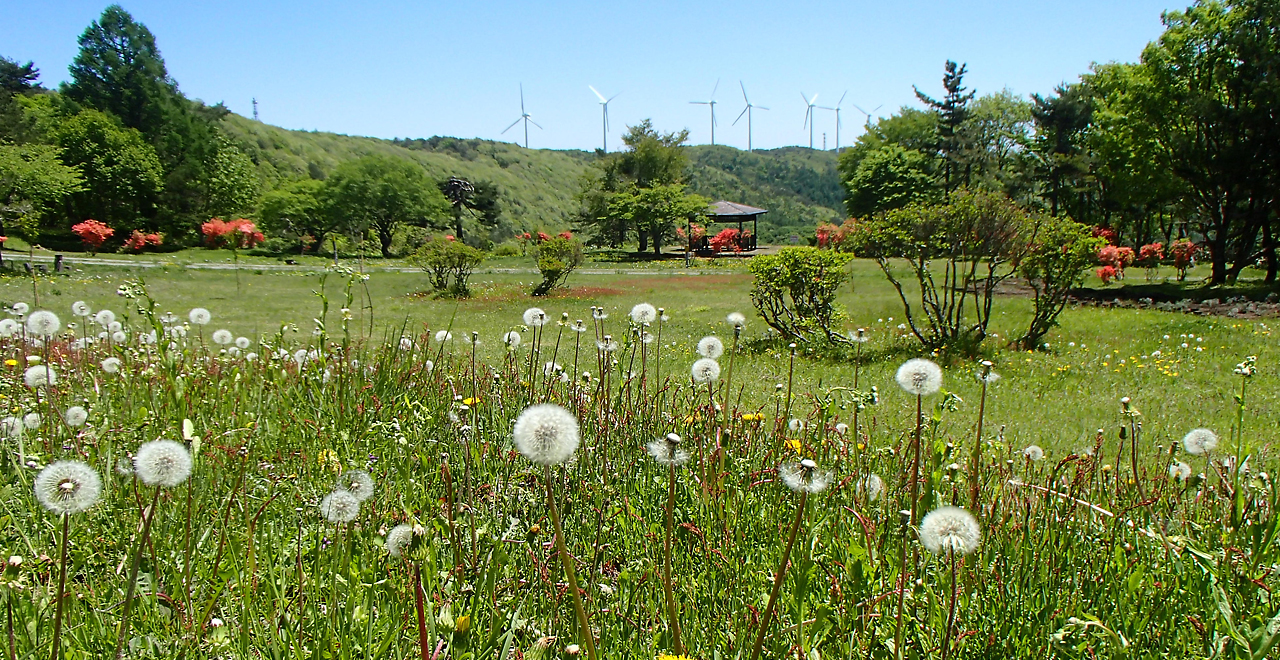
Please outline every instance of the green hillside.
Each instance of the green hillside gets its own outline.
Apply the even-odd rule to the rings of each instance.
[[[502,232],[517,230],[558,230],[570,227],[578,207],[574,197],[596,154],[577,150],[526,149],[512,143],[442,137],[395,141],[322,132],[287,130],[231,114],[224,121],[224,128],[255,161],[268,187],[286,179],[323,178],[342,162],[378,152],[420,162],[434,178],[456,176],[493,182],[501,190]],[[836,172],[836,154],[794,147],[750,153],[723,146],[691,146],[689,180],[693,191],[714,199],[726,199],[770,209],[759,227],[764,242],[782,241],[792,233],[806,234],[818,223],[840,217],[843,193]]]

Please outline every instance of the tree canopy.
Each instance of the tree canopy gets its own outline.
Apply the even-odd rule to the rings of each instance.
[[[380,155],[371,155],[342,165],[326,179],[323,190],[324,206],[332,224],[361,232],[370,230],[376,233],[383,257],[392,257],[391,247],[395,231],[402,225],[439,228],[450,215],[450,203],[420,166],[404,160]]]

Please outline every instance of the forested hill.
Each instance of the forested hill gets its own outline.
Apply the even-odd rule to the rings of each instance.
[[[570,226],[579,206],[574,198],[596,154],[577,150],[526,149],[511,143],[442,137],[399,141],[279,128],[232,114],[223,119],[223,127],[257,164],[269,187],[280,181],[305,177],[322,179],[340,163],[371,154],[387,154],[420,162],[434,179],[455,176],[494,183],[499,189],[504,226],[512,230],[560,230]],[[727,199],[771,210],[762,220],[759,233],[765,242],[783,241],[792,233],[808,234],[819,222],[835,220],[842,214],[842,191],[836,171],[835,153],[796,147],[748,152],[725,146],[691,146],[689,180],[693,191],[714,199]]]

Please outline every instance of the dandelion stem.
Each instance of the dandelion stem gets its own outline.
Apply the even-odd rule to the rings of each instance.
[[[565,574],[575,611],[581,630],[580,634],[586,645],[589,660],[597,660],[597,653],[594,639],[585,610],[582,604],[572,558],[565,546],[563,528],[559,511],[555,502],[552,484],[552,474],[549,466],[544,466],[543,473],[547,496],[547,502],[552,516],[557,548]]]
[[[775,574],[771,592],[753,647],[751,660],[759,660],[765,635],[769,627],[780,590],[785,578],[791,552],[804,516],[808,493],[802,491],[797,508],[796,516],[792,524],[789,536],[781,561]]]
[[[56,605],[55,610],[54,630],[52,642],[51,660],[57,660],[59,655],[65,596],[65,586],[67,570],[69,523],[70,515],[64,513],[62,516],[63,520],[62,531],[58,588],[55,598]],[[12,658],[12,638],[9,649]],[[10,624],[10,635],[12,635],[12,628]]]
[[[969,477],[970,481],[970,511],[977,511],[980,488],[979,470],[981,465],[982,445],[982,435],[988,384],[985,377],[982,381],[982,388],[974,449],[971,459],[971,465]]]
[[[673,530],[673,512],[675,496],[676,468],[673,463],[669,468],[669,476],[668,497],[665,515],[665,533],[663,578],[665,597],[669,623],[674,640],[674,648],[676,655],[684,656],[685,654],[673,591],[671,573],[672,538]]]
[[[146,545],[161,489],[158,485],[154,490],[153,498],[150,505],[143,513],[142,527],[138,544],[135,550],[128,581],[126,585],[126,593],[121,618],[118,627],[116,648],[113,657],[119,660],[123,655],[129,628],[129,619],[132,608],[132,600],[135,592],[142,553]]]
[[[957,584],[955,553],[954,551],[948,551],[947,554],[949,559],[951,578],[951,596],[948,616],[942,644],[941,654],[942,660],[946,660],[949,655],[951,637],[954,624],[958,589]]]
[[[421,660],[426,660],[430,658],[428,633],[425,620],[425,594],[422,586],[420,565],[415,560],[413,564],[414,576],[414,595],[419,639],[420,655]]]

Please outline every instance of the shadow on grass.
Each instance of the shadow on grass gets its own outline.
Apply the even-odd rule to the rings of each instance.
[[[1280,285],[1269,285],[1254,280],[1230,285],[1207,286],[1199,282],[1160,282],[1126,283],[1117,287],[1093,288],[1080,288],[1072,291],[1071,296],[1076,299],[1092,301],[1117,299],[1138,301],[1144,299],[1150,299],[1155,302],[1175,302],[1186,299],[1199,302],[1204,300],[1243,297],[1251,301],[1264,302],[1271,293],[1280,293]]]

